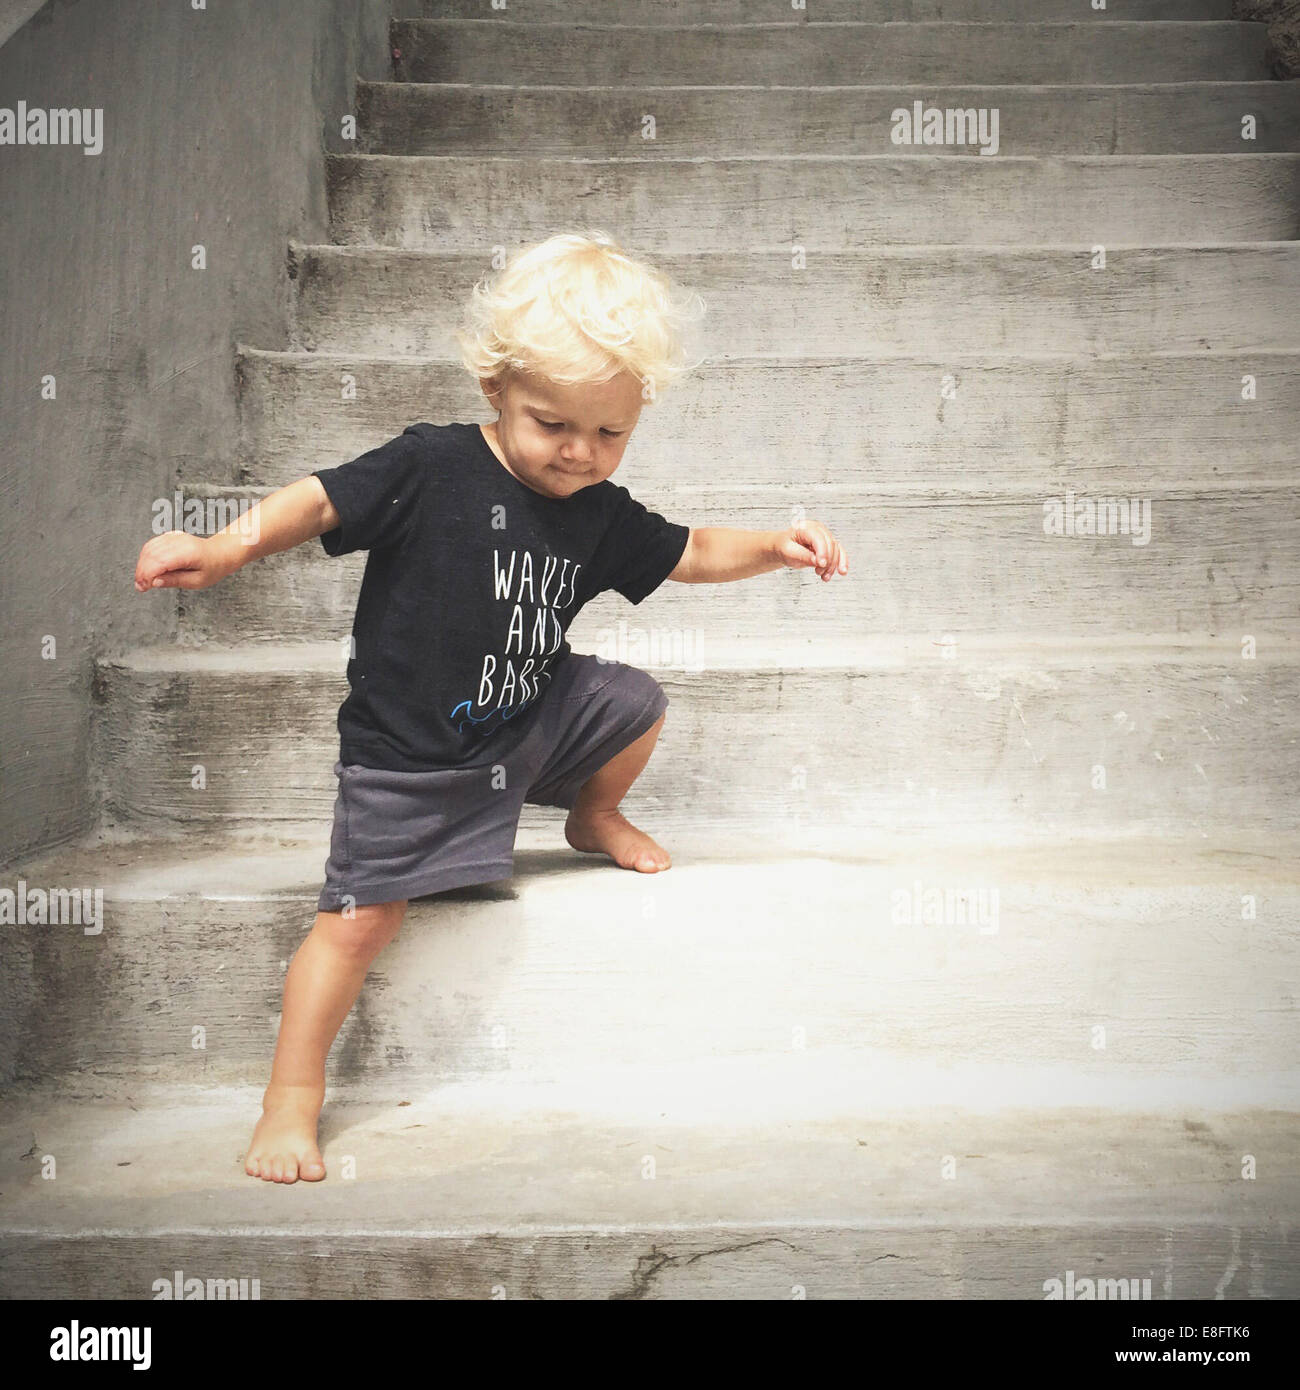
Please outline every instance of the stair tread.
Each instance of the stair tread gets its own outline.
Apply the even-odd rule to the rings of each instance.
[[[976,259],[997,257],[1027,259],[1036,255],[1044,257],[1066,251],[1077,255],[1088,249],[1082,242],[1042,243],[917,243],[892,242],[863,247],[836,247],[816,253],[821,262],[848,261],[925,259],[937,251]],[[356,259],[397,257],[481,264],[485,258],[469,250],[371,243],[305,243],[289,240],[294,251]],[[1172,251],[1197,252],[1216,257],[1235,251],[1266,255],[1300,255],[1300,241],[1293,240],[1225,240],[1206,242],[1109,244],[1108,248],[1147,252],[1158,257]],[[657,253],[656,260],[662,263],[712,262],[726,264],[744,256],[783,254],[788,262],[789,242],[770,246],[753,246],[724,250],[670,250]],[[405,159],[405,156],[337,156],[341,158]],[[833,360],[844,360],[844,353],[823,354]],[[1219,349],[1225,354],[1244,349]],[[1274,351],[1292,351],[1291,345]],[[957,348],[969,355],[973,349]],[[1040,353],[1019,355],[1044,356]]]
[[[674,867],[687,865],[703,876],[741,864],[789,863],[792,873],[815,873],[819,863],[872,868],[894,865],[902,875],[938,867],[945,874],[976,871],[995,880],[1095,885],[1100,864],[1110,887],[1240,883],[1246,874],[1252,884],[1300,885],[1300,841],[1289,835],[1138,837],[1087,836],[990,843],[975,826],[963,838],[956,829],[940,838],[879,832],[866,836],[857,828],[811,826],[809,842],[795,845],[789,831],[744,827],[733,831],[713,825],[674,839]],[[124,830],[97,832],[29,859],[20,867],[26,882],[34,887],[46,880],[72,885],[90,877],[109,899],[152,901],[175,898],[252,900],[317,895],[329,837],[328,826],[220,827],[201,825],[175,835]],[[563,812],[555,811],[555,827],[520,827],[516,843],[516,876],[508,896],[525,896],[558,854],[569,867],[586,863],[561,844],[559,828]],[[455,891],[474,897],[501,896],[493,890],[477,887]],[[582,877],[572,880],[572,892],[581,891]]]
[[[1244,88],[1278,91],[1277,78],[1218,78],[1178,79],[1165,82],[1068,82],[994,83],[956,81],[926,84],[913,81],[822,84],[818,83],[693,83],[673,84],[642,82],[619,84],[591,83],[573,86],[531,82],[501,83],[474,81],[429,81],[358,78],[358,87],[410,89],[428,88],[443,91],[561,92],[565,93],[665,91],[675,93],[730,91],[797,91],[802,92],[873,91],[935,93],[950,91],[1043,91],[1069,93],[1101,91],[1148,91],[1162,93],[1171,89]]]
[[[432,1233],[739,1223],[890,1227],[1232,1224],[1295,1219],[1300,1207],[1300,1177],[1292,1162],[1300,1115],[1240,1104],[1220,1110],[1221,1093],[1164,1073],[1128,1090],[1095,1085],[1073,1105],[1059,1073],[1001,1078],[973,1068],[849,1069],[810,1053],[777,1062],[654,1067],[648,1095],[616,1071],[594,1071],[548,1087],[502,1081],[414,1088],[400,1081],[382,1099],[334,1101],[322,1115],[326,1182],[297,1185],[295,1200],[243,1173],[242,1158],[259,1108],[261,1088],[140,1087],[116,1102],[26,1095],[4,1121],[0,1230],[48,1237],[160,1232]],[[39,1155],[50,1152],[60,1161],[58,1182],[41,1181]],[[1009,1109],[990,1100],[1007,1080],[1025,1100]],[[1257,1156],[1259,1180],[1241,1182],[1241,1153]],[[338,1180],[344,1155],[357,1158],[356,1178]],[[944,1155],[956,1158],[956,1179],[940,1180]],[[656,1182],[642,1177],[645,1155],[655,1157]]]
[[[588,30],[664,34],[677,32],[779,30],[813,34],[830,29],[875,30],[998,30],[1019,35],[1041,29],[1055,36],[1064,29],[1084,32],[1143,31],[1158,23],[1162,31],[1191,30],[1198,34],[1216,31],[1246,31],[1256,26],[1254,20],[1108,20],[1103,28],[1092,20],[909,20],[811,19],[803,20],[772,20],[668,24],[594,23],[586,20],[565,22],[511,19],[510,30]],[[395,25],[425,28],[499,26],[498,18],[450,16],[446,17],[419,16],[394,20]]]
[[[962,634],[955,643],[957,663],[971,655],[1024,668],[1112,665],[1155,660],[1216,665],[1241,660],[1239,632],[1224,636],[1189,633],[1118,634],[1027,638],[1021,634]],[[940,639],[933,633],[857,637],[735,636],[721,634],[710,640],[705,670],[740,670],[771,674],[782,670],[837,669],[848,671],[903,668],[940,659]],[[99,658],[100,666],[147,672],[313,671],[346,674],[342,639],[333,641],[138,646],[118,655]],[[1256,665],[1300,661],[1300,638],[1278,634],[1259,641]],[[850,574],[836,577],[842,583],[852,579]]]
[[[732,369],[752,366],[768,371],[781,368],[802,369],[839,366],[870,367],[883,362],[918,363],[951,369],[955,364],[987,362],[999,366],[1024,361],[1066,365],[1114,362],[1128,365],[1135,359],[1181,359],[1189,361],[1242,361],[1258,359],[1300,359],[1300,347],[1245,349],[1214,349],[1154,348],[1135,353],[977,350],[957,344],[951,353],[907,352],[882,347],[880,351],[807,355],[753,352],[726,356],[704,356],[704,366]],[[336,349],[268,349],[237,343],[238,356],[333,369],[335,363],[360,361],[404,365],[439,365],[464,370],[459,361],[447,355],[424,353],[349,352]],[[300,250],[333,252],[386,251],[399,249],[376,245],[367,247],[303,244]],[[446,252],[414,251],[409,254],[446,256]]]
[[[745,511],[788,503],[792,496],[811,497],[849,509],[861,510],[875,506],[906,507],[945,507],[1041,504],[1045,500],[1043,486],[978,490],[941,483],[903,488],[880,487],[873,478],[866,482],[682,483],[647,477],[644,485],[677,502],[690,497],[699,505]],[[1257,496],[1275,498],[1300,492],[1300,478],[1242,480],[1226,479],[1177,485],[1141,486],[1140,497],[1168,501],[1219,501],[1228,498],[1234,503]],[[264,498],[281,489],[278,485],[190,480],[183,491],[190,497],[228,498],[233,497]],[[1076,494],[1083,499],[1115,494],[1114,487],[1079,487]]]
[[[1162,167],[1176,161],[1187,164],[1260,162],[1293,163],[1300,161],[1300,151],[1188,152],[1128,154],[998,154],[994,160],[966,154],[901,154],[894,152],[835,152],[668,155],[588,155],[537,153],[514,154],[487,152],[444,154],[334,153],[327,156],[330,160],[420,162],[437,165],[503,163],[532,167],[541,164],[568,165],[641,165],[657,171],[671,164],[775,164],[858,163],[903,164],[908,170],[928,165],[959,166],[962,170],[995,169],[1010,164],[1045,165],[1096,165],[1108,169],[1118,165],[1153,165]],[[1255,241],[1246,244],[1269,244]]]

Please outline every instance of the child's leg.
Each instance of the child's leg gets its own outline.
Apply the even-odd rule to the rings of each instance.
[[[351,918],[340,912],[318,912],[313,929],[295,953],[285,980],[282,1017],[270,1080],[263,1097],[263,1115],[255,1130],[245,1160],[245,1173],[273,1181],[319,1180],[326,1175],[316,1136],[318,1116],[324,1100],[326,1057],[334,1039],[358,995],[374,957],[396,936],[404,916],[406,901],[356,907]]]
[[[645,872],[656,872],[671,867],[670,855],[647,834],[631,824],[618,810],[620,802],[648,761],[664,722],[665,713],[643,734],[595,772],[582,786],[565,824],[566,841],[575,849],[606,853],[622,867]]]

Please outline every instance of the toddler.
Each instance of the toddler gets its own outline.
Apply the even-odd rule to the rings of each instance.
[[[351,462],[317,471],[266,497],[247,516],[209,539],[170,531],[142,547],[135,589],[208,588],[255,558],[319,537],[328,555],[368,551],[347,670],[350,692],[339,712],[338,788],[330,847],[315,923],[290,963],[271,1075],[243,1166],[250,1176],[286,1184],[326,1176],[317,1138],[328,1051],[378,952],[396,936],[410,898],[510,876],[518,819],[524,802],[566,808],[565,839],[575,850],[604,854],[621,868],[650,873],[670,868],[669,852],[620,813],[620,802],[651,756],[669,703],[658,681],[635,667],[572,652],[564,634],[582,605],[610,588],[637,605],[667,579],[698,584],[744,579],[783,567],[814,567],[823,580],[847,571],[847,557],[826,526],[813,521],[782,531],[694,528],[668,521],[612,482],[643,407],[680,373],[685,304],[664,274],[627,256],[608,236],[557,235],[514,256],[494,282],[475,285],[459,348],[497,416],[490,425],[418,423]]]

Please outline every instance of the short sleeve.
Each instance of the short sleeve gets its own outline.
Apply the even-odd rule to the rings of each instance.
[[[314,471],[339,515],[340,526],[321,534],[319,541],[330,556],[390,546],[401,539],[416,511],[431,468],[428,445],[416,425],[408,426],[402,434],[344,464]]]
[[[604,533],[595,563],[597,592],[613,589],[634,604],[638,604],[661,585],[676,567],[685,550],[690,534],[689,526],[671,522],[633,498],[624,487],[612,484],[615,498],[610,522]]]

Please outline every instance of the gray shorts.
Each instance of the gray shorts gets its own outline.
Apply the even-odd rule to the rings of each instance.
[[[415,772],[392,771],[336,762],[334,771],[339,780],[325,884],[318,900],[318,911],[408,899],[461,886],[511,877],[518,819],[524,803],[571,808],[582,786],[592,774],[655,724],[669,703],[659,682],[637,667],[570,652],[559,664],[521,736],[498,745],[490,739],[480,765]]]

